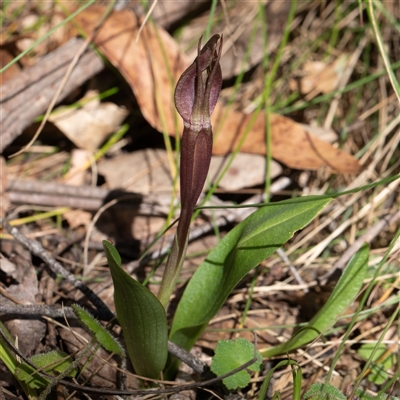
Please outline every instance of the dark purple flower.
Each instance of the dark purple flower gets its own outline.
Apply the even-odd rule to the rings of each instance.
[[[201,39],[198,44],[198,55],[193,63],[182,75],[177,84],[175,91],[175,103],[177,110],[184,121],[185,126],[200,130],[204,125],[210,125],[210,116],[215,108],[222,84],[222,75],[221,68],[219,63],[223,41],[221,36],[217,34],[210,39],[200,51]],[[218,40],[219,45],[217,50]]]
[[[176,233],[166,265],[158,297],[163,306],[167,307],[170,297],[178,279],[186,253],[190,223],[194,208],[203,188],[208,173],[212,152],[212,138],[211,115],[215,107],[222,85],[222,75],[219,61],[221,56],[222,38],[218,35],[214,35],[201,50],[201,38],[198,45],[198,54],[194,62],[182,75],[177,84],[175,91],[175,105],[184,122],[184,129],[181,144],[180,180],[181,194],[181,213]]]
[[[222,85],[222,75],[221,68],[219,64],[223,40],[219,35],[214,35],[204,46],[201,50],[201,38],[198,45],[198,55],[193,63],[182,75],[177,84],[175,91],[175,105],[184,122],[184,128],[181,146],[181,154],[180,177],[182,210],[180,220],[181,229],[179,229],[182,233],[188,230],[192,213],[203,188],[208,173],[212,152],[212,138],[211,115],[215,107]]]

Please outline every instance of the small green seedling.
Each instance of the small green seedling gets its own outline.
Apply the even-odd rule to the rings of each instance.
[[[24,362],[19,365],[16,370],[15,375],[18,380],[23,382],[33,389],[43,389],[47,387],[50,381],[37,372],[44,372],[49,375],[54,376],[62,373],[68,369],[74,360],[65,353],[61,351],[52,351],[48,353],[38,354],[31,357],[30,360],[33,364],[37,366],[37,370]],[[68,377],[75,377],[78,371],[74,369],[68,373]]]
[[[213,372],[218,376],[224,375],[238,368],[242,365],[251,360],[254,356],[254,345],[246,339],[240,338],[235,341],[229,340],[222,340],[218,342],[213,359],[212,358],[211,371]],[[262,355],[256,350],[257,361],[245,370],[242,370],[228,377],[223,379],[223,383],[228,389],[232,390],[246,387],[250,382],[251,377],[248,371],[259,372],[262,365]]]
[[[125,356],[125,351],[123,348],[107,329],[106,329],[88,312],[82,307],[76,304],[72,305],[73,310],[78,319],[94,334],[96,339],[101,346],[106,350],[119,355]]]
[[[347,400],[346,396],[341,393],[337,388],[330,384],[315,383],[311,385],[310,389],[304,394],[304,399],[315,400],[325,399],[328,400]]]

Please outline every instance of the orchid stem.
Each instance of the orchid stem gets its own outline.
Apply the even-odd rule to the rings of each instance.
[[[170,253],[168,258],[158,296],[159,301],[160,301],[164,308],[167,308],[170,298],[174,290],[182,268],[183,263],[185,258],[188,240],[187,239],[183,248],[180,248],[178,241],[178,234],[175,234],[172,245]]]

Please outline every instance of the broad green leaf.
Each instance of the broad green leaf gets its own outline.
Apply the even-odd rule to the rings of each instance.
[[[251,215],[230,231],[210,253],[207,258],[199,267],[189,282],[176,311],[170,335],[172,341],[189,350],[210,320],[221,308],[230,293],[246,274],[290,239],[295,231],[304,227],[329,203],[331,199],[312,197],[303,198],[274,203],[261,208]]]
[[[268,349],[262,352],[263,357],[271,357],[291,351],[313,341],[319,334],[324,332],[336,323],[338,319],[352,303],[360,290],[367,270],[369,249],[365,243],[355,255],[354,255],[327,301],[317,314],[314,316],[307,326],[303,329],[288,342]]]
[[[230,372],[238,368],[253,359],[254,355],[254,346],[248,339],[240,338],[234,341],[230,340],[223,340],[219,341],[215,350],[215,354],[212,360],[211,369],[217,376],[221,376]],[[226,387],[231,390],[246,387],[250,382],[251,377],[247,370],[258,372],[262,365],[262,359],[261,355],[257,350],[257,361],[245,369],[238,372],[222,380]]]
[[[95,336],[99,344],[106,350],[125,357],[125,351],[115,338],[111,334],[108,330],[101,325],[90,313],[80,306],[75,303],[72,307],[74,312],[77,317]]]
[[[123,332],[129,356],[137,374],[152,378],[158,378],[166,363],[168,352],[167,348],[168,344],[168,329],[166,316],[164,308],[155,296],[146,288],[127,274],[121,267],[121,259],[116,249],[108,241],[103,241],[103,244],[111,272],[114,285],[114,299],[118,320]]]

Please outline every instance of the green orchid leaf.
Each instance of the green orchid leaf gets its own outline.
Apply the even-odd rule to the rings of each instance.
[[[75,303],[72,307],[74,313],[77,317],[95,336],[99,344],[106,350],[119,355],[125,356],[125,352],[123,348],[107,329],[102,326],[91,314],[82,307],[76,304]]]
[[[335,324],[338,319],[353,302],[360,290],[366,274],[368,263],[369,249],[367,245],[363,245],[358,252],[354,255],[327,301],[317,314],[312,319],[308,325],[304,328],[288,342],[268,349],[262,352],[263,357],[271,357],[280,354],[284,354],[302,346],[316,339],[319,334],[324,332]]]
[[[166,363],[168,352],[168,331],[167,320],[164,308],[156,297],[146,288],[126,273],[121,267],[121,259],[116,249],[108,241],[103,241],[103,244],[110,269],[114,285],[114,299],[118,320],[123,332],[129,356],[137,374],[151,378],[158,378]]]
[[[211,369],[217,376],[222,376],[236,369],[250,361],[254,356],[254,346],[248,339],[240,338],[234,341],[230,340],[223,340],[219,341],[215,350],[215,354],[212,360]],[[257,361],[245,369],[223,379],[223,383],[228,389],[232,390],[246,387],[250,382],[251,377],[248,371],[259,372],[262,365],[262,359],[261,355],[257,350]]]
[[[218,312],[233,289],[250,270],[256,266],[280,247],[293,236],[294,232],[304,227],[330,202],[330,198],[305,197],[303,198],[274,203],[261,208],[247,218],[227,234],[210,253],[207,258],[199,267],[189,282],[176,311],[171,330],[170,338],[176,344],[189,350],[195,342],[208,323]]]

